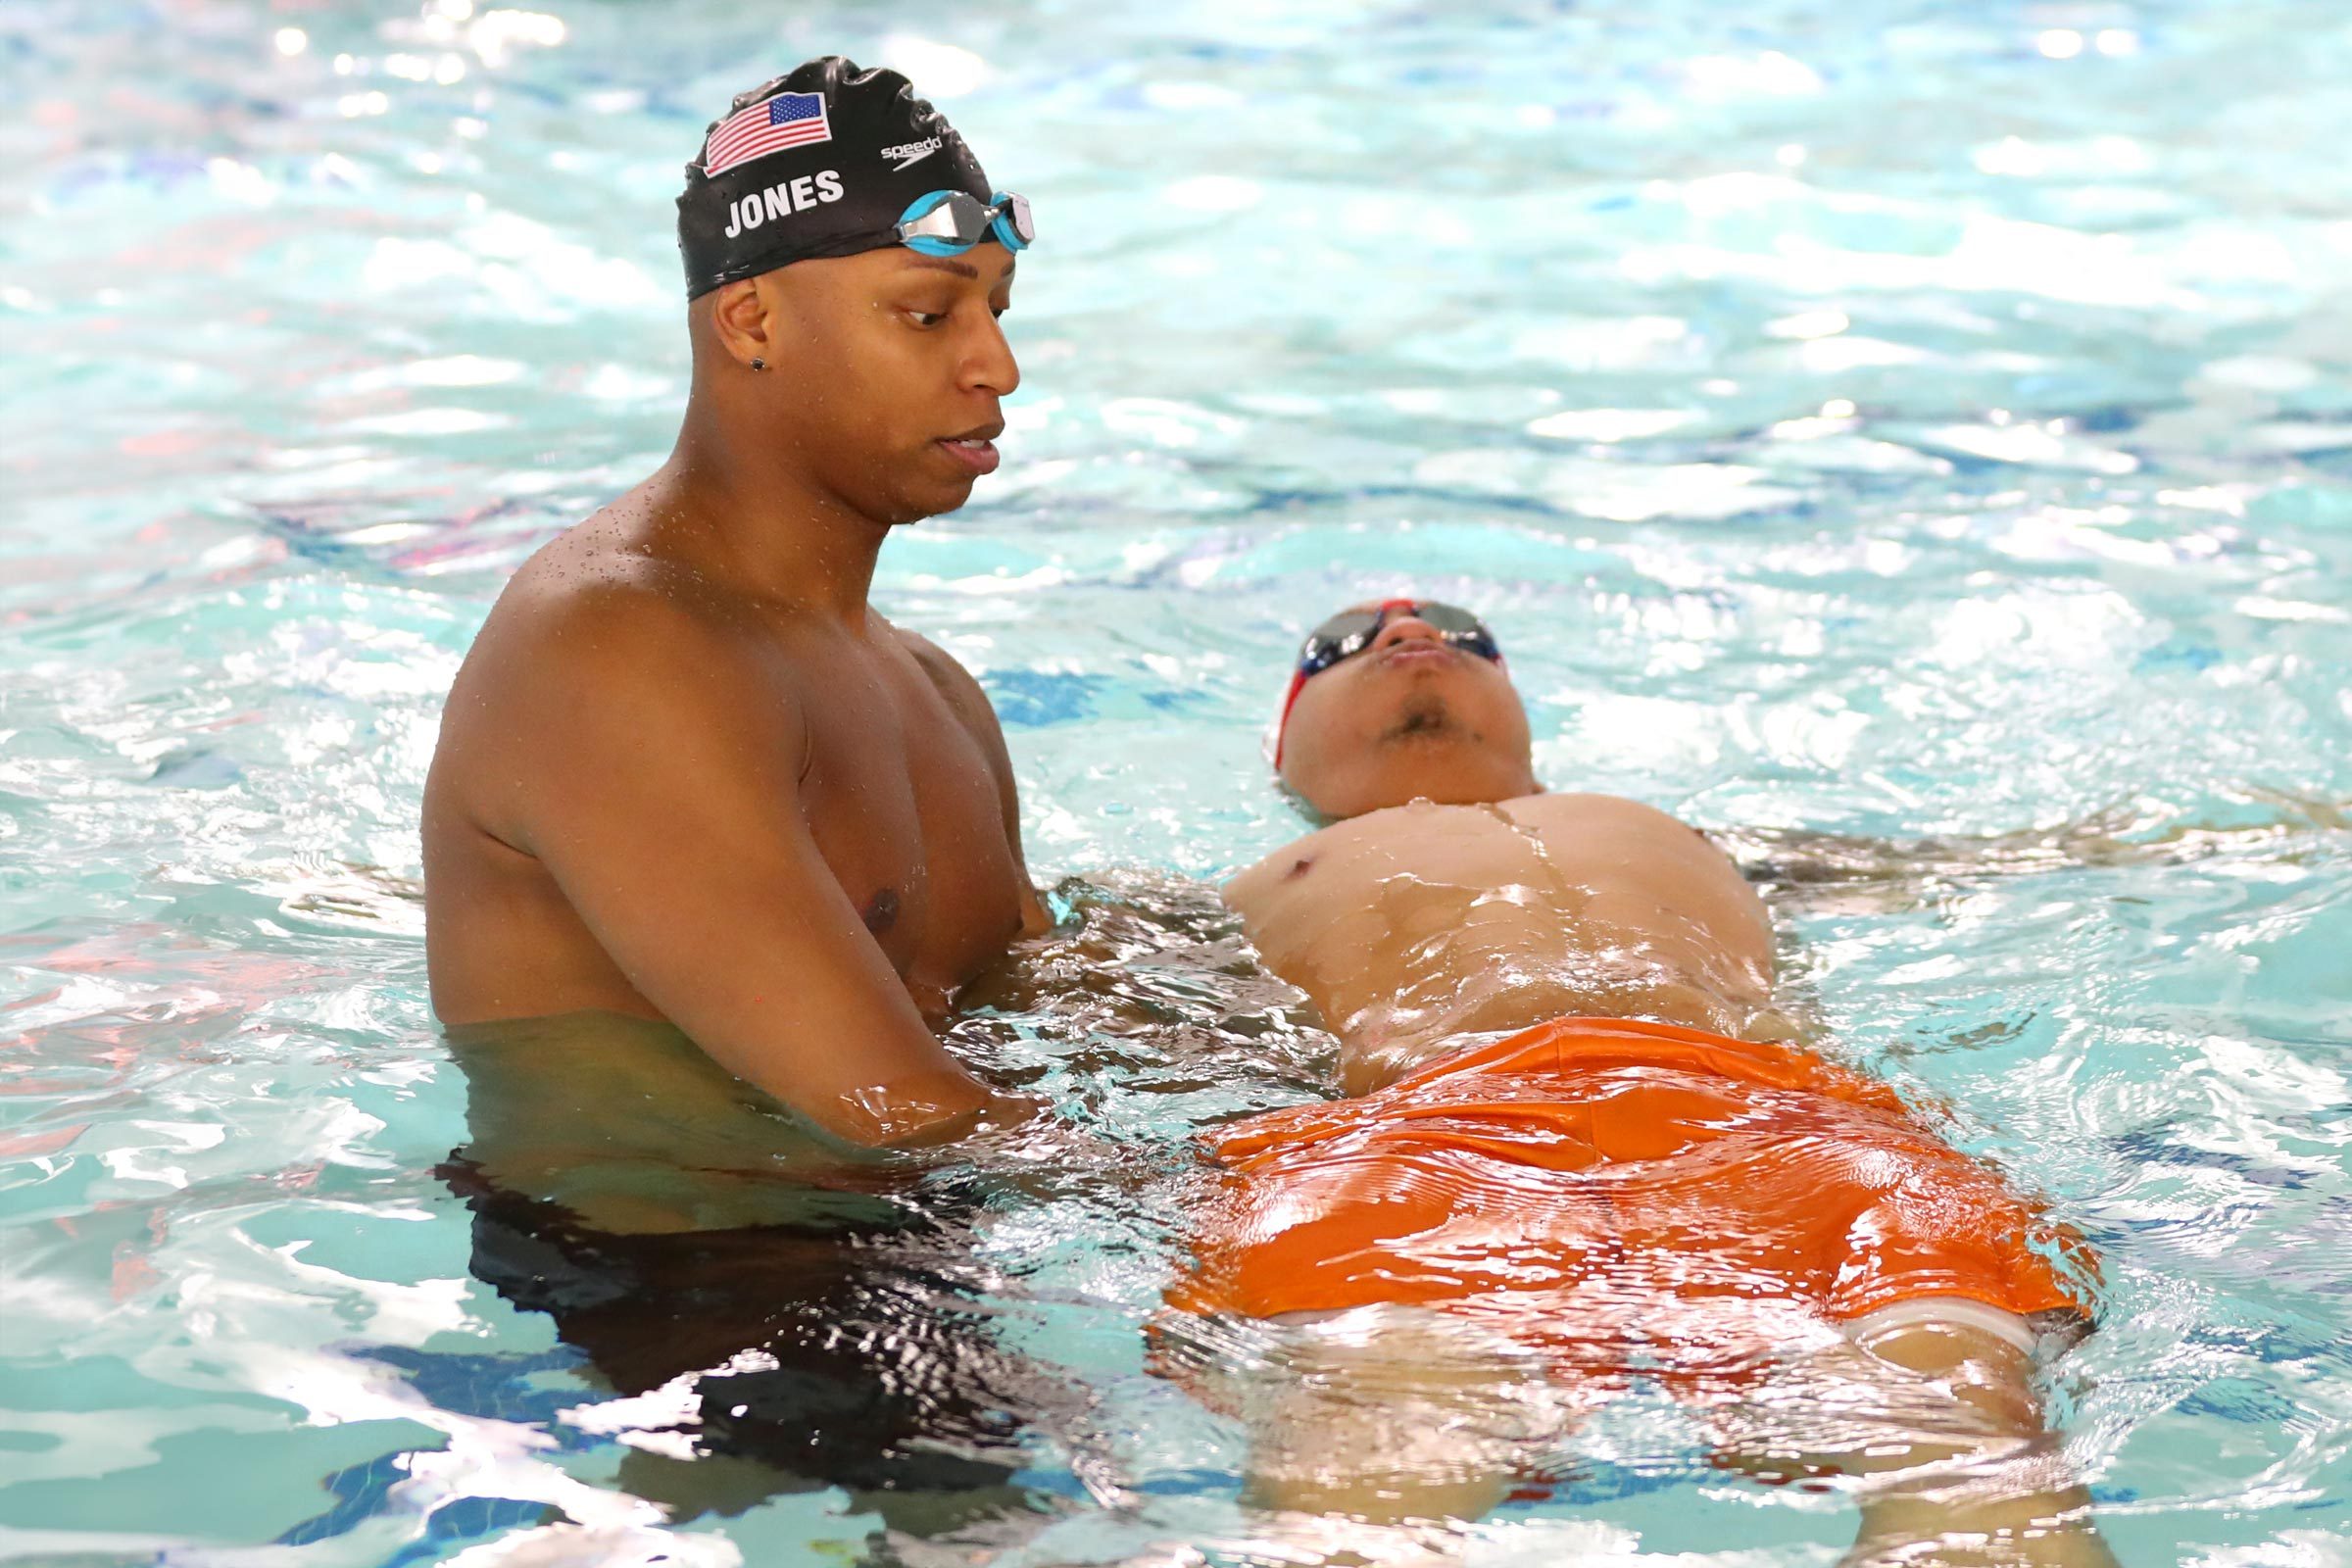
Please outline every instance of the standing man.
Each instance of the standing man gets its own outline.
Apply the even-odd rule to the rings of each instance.
[[[1025,201],[994,191],[960,135],[900,75],[828,56],[741,96],[710,131],[677,201],[693,358],[692,391],[675,451],[651,478],[536,553],[501,596],[454,685],[424,797],[428,965],[435,1012],[451,1026],[590,1011],[672,1023],[713,1061],[837,1137],[869,1146],[936,1142],[1027,1112],[966,1072],[933,1033],[956,991],[1014,938],[1048,924],[1022,860],[1012,773],[999,724],[977,682],[941,649],[887,622],[867,602],[878,553],[893,527],[957,509],[999,461],[994,442],[1019,372],[999,324],[1031,225]],[[584,1066],[557,1050],[528,1067],[551,1082]]]

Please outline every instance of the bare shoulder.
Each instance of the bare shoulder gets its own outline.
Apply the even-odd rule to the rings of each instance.
[[[584,602],[623,602],[671,595],[693,584],[693,570],[672,557],[648,546],[616,512],[608,508],[570,528],[536,551],[514,573],[492,615],[536,618]]]
[[[994,711],[979,681],[961,663],[933,641],[912,630],[886,622],[902,646],[911,655],[946,701],[968,725],[978,720],[992,731],[998,728]]]
[[[680,564],[631,547],[591,520],[545,547],[517,571],[488,617],[452,689],[434,767],[435,793],[504,838],[510,829],[527,836],[528,796],[563,786],[565,774],[646,759],[665,749],[724,734],[732,747],[796,751],[804,732],[800,706],[770,640],[758,637],[754,612]]]
[[[751,614],[746,606],[707,581],[689,565],[647,550],[604,522],[601,514],[545,546],[516,571],[486,621],[459,684],[480,698],[527,687],[527,698],[538,705],[559,692],[581,689],[612,698],[658,685],[680,665],[691,663],[704,672],[686,691],[749,674]]]

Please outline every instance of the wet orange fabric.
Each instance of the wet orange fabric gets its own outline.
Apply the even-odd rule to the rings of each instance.
[[[2088,1255],[1984,1166],[1951,1150],[1910,1117],[1892,1091],[1790,1045],[1748,1043],[1659,1023],[1566,1017],[1445,1059],[1368,1097],[1284,1108],[1234,1124],[1209,1140],[1229,1178],[1197,1234],[1197,1267],[1168,1296],[1178,1308],[1260,1316],[1390,1302],[1446,1305],[1549,1339],[1660,1341],[1690,1326],[1690,1306],[1746,1304],[1751,1322],[1783,1317],[1849,1319],[1914,1297],[1960,1296],[2020,1314],[2087,1306],[2079,1288],[2048,1260],[2057,1251]]]

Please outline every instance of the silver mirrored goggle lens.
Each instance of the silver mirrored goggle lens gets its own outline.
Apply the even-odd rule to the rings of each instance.
[[[1375,641],[1394,610],[1412,615],[1436,629],[1446,644],[1496,662],[1502,657],[1492,632],[1476,614],[1458,607],[1435,601],[1405,601],[1373,610],[1351,610],[1335,614],[1311,632],[1301,647],[1298,669],[1309,676],[1361,653]]]
[[[921,217],[898,224],[897,232],[902,241],[925,239],[965,248],[987,241],[997,219],[1002,215],[1015,241],[1013,248],[1025,248],[1036,236],[1028,200],[1016,194],[1002,195],[995,204],[984,204],[965,193],[955,193]]]
[[[944,202],[924,216],[899,225],[901,239],[930,238],[961,245],[975,244],[986,234],[989,219],[988,210],[967,196]]]

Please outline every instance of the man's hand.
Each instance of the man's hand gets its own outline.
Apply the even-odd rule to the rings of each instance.
[[[994,1145],[1016,1138],[1051,1114],[1051,1102],[1039,1097],[990,1092],[986,1102],[962,1113],[928,1124],[908,1136],[884,1140],[890,1147],[907,1150],[923,1150],[954,1142],[960,1147],[977,1143]]]

